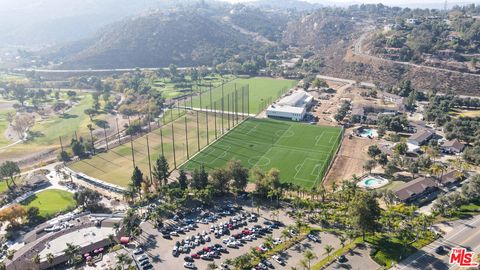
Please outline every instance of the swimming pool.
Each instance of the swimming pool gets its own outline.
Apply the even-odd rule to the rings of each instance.
[[[388,184],[388,180],[387,180],[383,178],[382,177],[369,175],[369,176],[364,177],[361,181],[357,183],[357,186],[367,189],[375,189],[384,186]]]
[[[363,137],[374,137],[378,136],[378,134],[376,130],[372,129],[362,129],[359,133],[360,136]]]

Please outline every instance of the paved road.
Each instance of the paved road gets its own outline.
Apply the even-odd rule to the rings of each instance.
[[[459,267],[450,265],[448,261],[449,257],[449,254],[440,255],[435,253],[435,248],[441,245],[445,245],[451,248],[454,247],[460,247],[469,248],[477,254],[480,252],[480,215],[468,220],[458,221],[452,223],[452,230],[449,232],[442,238],[423,248],[419,251],[398,264],[392,269],[397,270],[414,270],[418,269],[425,270],[447,270],[460,269]]]

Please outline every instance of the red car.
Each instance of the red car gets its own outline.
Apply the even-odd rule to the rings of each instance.
[[[201,256],[195,253],[191,254],[190,256],[195,259],[199,259],[200,257]]]
[[[244,230],[243,229],[242,234],[247,235],[249,235],[253,233],[249,230]]]
[[[205,247],[204,246],[203,251],[208,252],[212,251],[211,250],[209,247]]]
[[[232,230],[233,229],[233,225],[230,223],[227,225],[228,229]]]

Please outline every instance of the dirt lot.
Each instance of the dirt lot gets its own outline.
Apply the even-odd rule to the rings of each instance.
[[[329,187],[335,182],[339,184],[345,179],[350,179],[353,174],[359,176],[363,174],[363,166],[365,161],[369,159],[367,152],[369,146],[378,143],[378,140],[358,137],[354,136],[350,139],[349,138],[352,129],[347,129],[345,132],[345,138],[337,156],[331,168],[324,181],[324,186]]]

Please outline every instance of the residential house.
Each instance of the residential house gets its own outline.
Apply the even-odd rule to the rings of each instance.
[[[455,140],[445,141],[441,147],[441,148],[444,153],[453,154],[458,154],[464,151],[465,145],[458,140],[459,139],[453,139]]]
[[[439,182],[441,186],[452,186],[457,185],[466,178],[462,177],[458,170],[452,170],[444,174],[439,178]]]
[[[438,190],[437,182],[431,177],[419,177],[393,190],[396,197],[399,202],[408,203],[412,203],[431,200],[435,197]]]
[[[410,136],[409,140],[408,138],[408,143],[418,146],[421,146],[425,144],[431,139],[432,139],[435,134],[435,131],[430,129],[420,129],[422,130],[418,130],[417,132]]]

